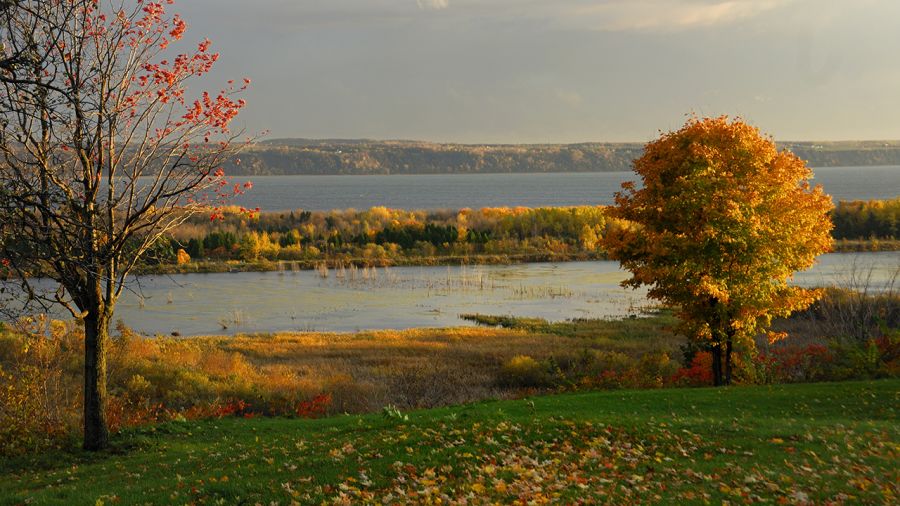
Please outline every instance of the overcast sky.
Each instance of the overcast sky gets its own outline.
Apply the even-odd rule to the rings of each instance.
[[[459,142],[511,142],[646,141],[683,123],[686,113],[740,115],[781,140],[900,139],[900,0],[180,0],[173,8],[189,22],[188,41],[209,37],[221,55],[214,82],[247,76],[254,82],[239,120],[251,131],[269,130],[269,137],[412,139]]]

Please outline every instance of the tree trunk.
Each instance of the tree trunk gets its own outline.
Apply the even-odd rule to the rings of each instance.
[[[732,351],[733,347],[732,342],[732,337],[730,334],[725,344],[725,352],[724,363],[725,361],[723,383],[726,386],[731,384],[732,366]]]
[[[712,367],[714,386],[722,386],[723,384],[722,350],[721,344],[717,343],[712,346],[711,350],[712,356]]]
[[[108,447],[109,437],[106,414],[108,401],[107,396],[107,363],[106,358],[109,339],[109,317],[101,311],[91,311],[84,319],[85,336],[84,435],[83,449],[92,451],[101,450]]]

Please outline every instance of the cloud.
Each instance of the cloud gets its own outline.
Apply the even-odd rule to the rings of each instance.
[[[793,0],[611,0],[606,2],[592,4],[578,3],[569,4],[560,20],[566,23],[606,31],[674,31],[728,24],[744,19],[750,18],[783,6]]]
[[[415,0],[419,8],[424,10],[427,9],[435,10],[446,9],[449,5],[449,0]]]
[[[798,0],[454,0],[454,10],[463,15],[503,19],[524,18],[538,20],[571,29],[605,31],[643,31],[647,32],[678,31],[729,24],[756,16],[785,6]],[[445,8],[448,0],[416,0],[420,7],[441,3]]]

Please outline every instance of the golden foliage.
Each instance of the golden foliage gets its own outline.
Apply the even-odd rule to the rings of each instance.
[[[176,263],[179,265],[190,263],[191,259],[190,255],[183,249],[178,249],[176,257]]]
[[[788,151],[778,151],[774,141],[743,121],[723,118],[690,118],[679,131],[666,133],[648,144],[643,155],[634,162],[634,170],[644,179],[641,190],[626,182],[616,198],[616,207],[610,208],[610,215],[634,223],[631,227],[610,227],[602,242],[612,258],[619,260],[633,276],[624,283],[631,286],[650,285],[649,296],[677,307],[687,334],[715,345],[736,340],[752,347],[752,337],[769,326],[772,317],[785,316],[812,303],[818,293],[786,284],[794,272],[813,266],[816,256],[831,249],[830,198],[818,187],[809,186],[810,171],[802,160]]]

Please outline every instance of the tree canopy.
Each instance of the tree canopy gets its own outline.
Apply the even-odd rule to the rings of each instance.
[[[116,302],[135,263],[165,234],[192,214],[236,192],[224,179],[219,165],[235,153],[235,136],[228,127],[245,103],[235,96],[247,86],[231,82],[216,93],[189,94],[187,84],[210,71],[218,57],[205,39],[179,54],[171,47],[185,35],[186,21],[167,12],[168,3],[118,0],[22,0],[3,3],[0,13],[0,164],[0,277],[11,279],[22,302],[60,303],[85,324],[85,378],[84,401],[85,448],[98,449],[107,446],[106,407],[106,352],[109,326]],[[59,288],[46,291],[33,280],[41,275],[57,282]]]
[[[642,177],[642,188],[625,182],[610,213],[631,222],[632,226],[613,230],[602,240],[610,256],[633,274],[623,285],[635,287],[649,285],[648,296],[676,307],[685,333],[712,352],[715,384],[730,384],[734,346],[753,350],[755,337],[767,329],[773,317],[786,316],[813,303],[818,292],[787,284],[793,273],[813,266],[816,257],[831,247],[830,199],[819,186],[811,187],[808,181],[813,174],[803,161],[788,151],[778,151],[774,141],[743,121],[722,116],[717,118],[690,118],[683,127],[647,144],[644,154],[634,162],[634,170]]]

